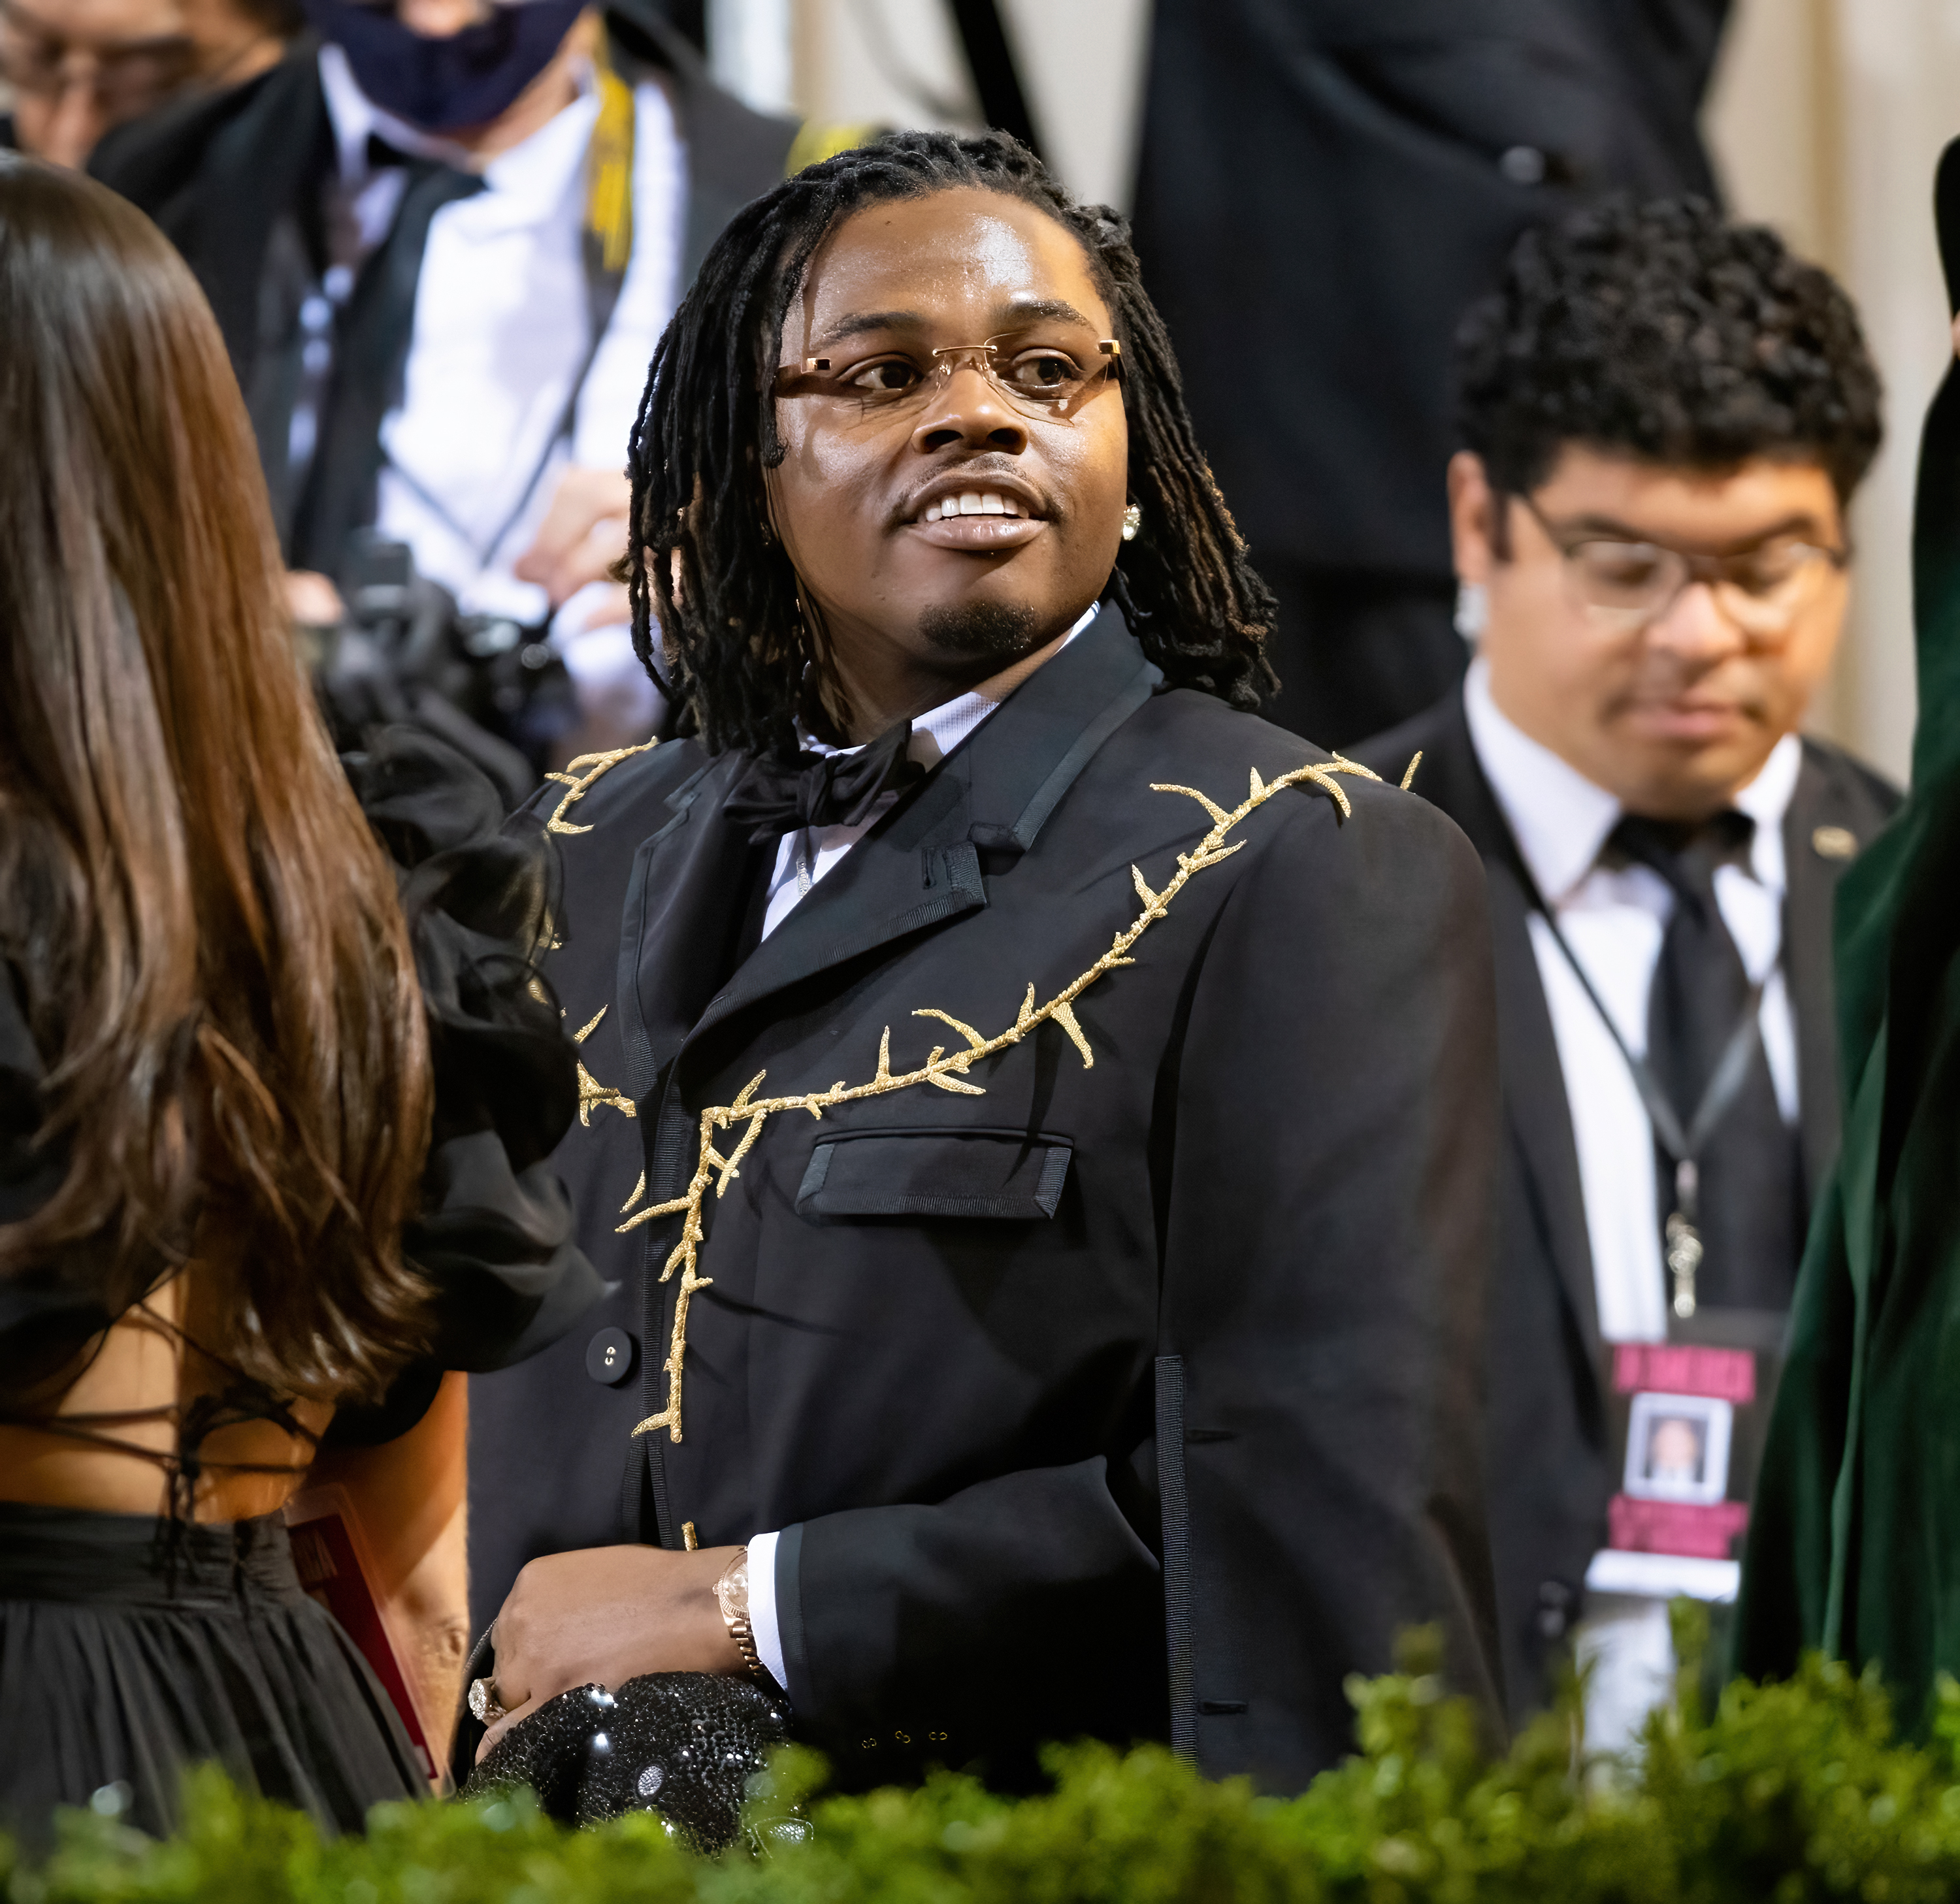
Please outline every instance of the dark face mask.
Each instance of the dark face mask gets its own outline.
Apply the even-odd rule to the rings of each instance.
[[[308,21],[323,39],[342,47],[361,90],[377,107],[426,132],[441,133],[488,123],[506,111],[552,59],[589,0],[524,0],[523,4],[496,5],[488,19],[444,39],[418,36],[399,23],[391,5],[361,5],[355,0],[303,0]]]

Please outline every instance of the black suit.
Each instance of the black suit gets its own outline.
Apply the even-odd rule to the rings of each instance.
[[[1343,746],[1426,707],[1461,674],[1463,650],[1450,626],[1451,573],[1443,470],[1457,444],[1447,391],[1452,337],[1465,307],[1491,284],[1519,233],[1604,192],[1716,193],[1695,122],[1729,0],[1157,0],[1142,136],[1134,225],[1147,283],[1174,335],[1197,429],[1261,569],[1281,597],[1275,664],[1284,686],[1272,717],[1326,744]]]
[[[366,260],[337,324],[334,380],[322,408],[317,453],[295,463],[289,451],[306,337],[300,316],[327,264],[323,193],[337,164],[316,44],[308,39],[263,75],[213,97],[200,97],[112,130],[91,155],[90,171],[149,214],[186,257],[210,299],[249,406],[288,565],[342,576],[350,532],[373,523],[383,418],[399,399],[423,251],[434,212],[479,188],[473,177],[428,161],[411,161],[401,205],[387,238]],[[686,287],[733,212],[781,179],[795,129],[791,122],[758,115],[709,83],[698,55],[643,0],[613,0],[606,21],[622,77],[657,67],[668,82],[687,156],[688,202],[679,281]]]
[[[1481,854],[1488,874],[1497,987],[1505,1130],[1497,1270],[1492,1279],[1486,1381],[1490,1400],[1486,1467],[1507,1692],[1518,1719],[1544,1703],[1554,1649],[1583,1607],[1583,1581],[1592,1553],[1605,1545],[1607,1505],[1612,1491],[1593,1269],[1566,1085],[1528,925],[1532,883],[1473,749],[1460,689],[1421,717],[1357,749],[1357,758],[1398,777],[1420,750],[1415,788],[1457,822]],[[1828,857],[1813,844],[1821,828],[1842,828],[1862,846],[1899,803],[1896,790],[1840,750],[1806,738],[1802,768],[1783,827],[1787,872],[1782,959],[1796,1035],[1803,1161],[1808,1194],[1820,1187],[1837,1149],[1839,1111],[1830,933],[1832,895],[1847,860]]]
[[[1057,1021],[973,1067],[982,1095],[924,1086],[769,1119],[722,1197],[712,1193],[686,1356],[682,1440],[630,1431],[661,1407],[679,1275],[660,1283],[680,1219],[621,1231],[630,1212],[684,1193],[698,1159],[698,1120],[762,1073],[762,1098],[875,1078],[884,1031],[897,1073],[963,1040],[936,1009],[991,1037],[1090,968],[1142,907],[1131,869],[1161,892],[1211,822],[1172,781],[1236,803],[1250,784],[1325,755],[1196,692],[1166,692],[1112,608],[914,790],[746,960],[737,955],[775,847],[752,847],[721,808],[744,761],[674,742],[608,771],[567,812],[565,939],[548,971],[584,1042],[590,1118],[558,1153],[588,1249],[616,1291],[594,1321],[635,1337],[634,1378],[616,1389],[587,1375],[589,1332],[471,1390],[473,1595],[480,1626],[533,1556],[626,1540],[715,1545],[784,1529],[775,1572],[791,1693],[803,1724],[854,1783],[985,1758],[998,1777],[1025,1777],[1046,1737],[1168,1736],[1207,1768],[1294,1790],[1349,1746],[1344,1674],[1385,1670],[1399,1628],[1440,1621],[1457,1683],[1494,1696],[1470,1351],[1482,1297],[1494,1157],[1494,1042],[1480,878],[1467,844],[1432,809],[1387,787],[1344,778],[1351,819],[1318,787],[1287,788],[1248,815],[1135,946],[1074,1005],[1093,1070]]]

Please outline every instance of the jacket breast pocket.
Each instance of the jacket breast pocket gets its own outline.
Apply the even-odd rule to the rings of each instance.
[[[1055,1216],[1071,1162],[1073,1147],[1068,1139],[1013,1131],[968,1128],[853,1132],[819,1139],[799,1188],[795,1206],[799,1216],[816,1218],[911,1218],[1049,1219]]]

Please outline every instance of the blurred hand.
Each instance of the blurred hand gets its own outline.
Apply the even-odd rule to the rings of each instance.
[[[562,473],[533,545],[514,564],[517,577],[543,586],[554,611],[589,583],[609,580],[611,569],[626,553],[630,507],[630,482],[624,473],[574,466]],[[587,628],[628,620],[623,588],[617,588],[619,611],[616,615],[602,607],[585,618]]]
[[[326,576],[314,571],[288,571],[285,577],[285,594],[288,613],[297,626],[328,628],[336,627],[345,617],[344,602],[335,584]]]
[[[594,1682],[614,1691],[628,1680],[651,1672],[685,1670],[740,1674],[745,1666],[721,1614],[714,1586],[737,1550],[732,1546],[682,1553],[645,1546],[618,1546],[544,1556],[523,1567],[495,1623],[495,1691],[507,1715],[488,1729],[477,1755],[479,1760],[509,1728],[562,1692]]]

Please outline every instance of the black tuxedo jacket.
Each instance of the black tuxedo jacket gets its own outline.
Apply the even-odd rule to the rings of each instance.
[[[588,1118],[558,1152],[587,1248],[614,1291],[589,1327],[517,1371],[472,1381],[470,1532],[475,1618],[486,1624],[530,1557],[625,1540],[716,1545],[781,1529],[775,1582],[791,1694],[801,1723],[853,1782],[911,1775],[933,1759],[1023,1778],[1045,1739],[1165,1736],[1209,1769],[1296,1789],[1348,1747],[1344,1674],[1387,1669],[1399,1629],[1440,1622],[1456,1683],[1491,1698],[1491,1628],[1471,1365],[1491,1233],[1496,1105],[1494,1017],[1481,876],[1462,837],[1426,803],[1368,780],[1288,787],[1239,818],[1131,949],[1059,1017],[947,1081],[770,1117],[730,1174],[710,1171],[678,1438],[632,1430],[663,1410],[681,1271],[660,1280],[686,1219],[630,1220],[689,1190],[707,1110],[877,1079],[886,1036],[892,1073],[1008,1030],[1096,965],[1214,824],[1188,787],[1232,810],[1252,786],[1327,755],[1197,692],[1166,691],[1112,607],[1032,677],[889,814],[746,960],[737,954],[775,847],[754,847],[722,809],[744,760],[672,742],[606,770],[565,809],[564,943],[547,965],[585,1060]],[[746,1142],[742,1117],[710,1133],[722,1159]]]
[[[367,260],[339,323],[334,379],[322,408],[316,454],[296,466],[289,455],[293,412],[301,387],[302,307],[315,292],[326,261],[323,191],[336,170],[333,138],[313,39],[305,37],[282,62],[250,82],[211,97],[198,97],[112,130],[90,157],[90,172],[149,214],[186,259],[211,301],[248,404],[288,565],[341,576],[350,532],[373,523],[384,416],[399,400],[423,252],[434,212],[479,188],[473,177],[428,162],[415,161],[390,233]],[[623,77],[657,69],[669,87],[687,154],[688,197],[679,281],[684,289],[733,211],[781,179],[796,128],[791,122],[757,114],[711,84],[698,56],[646,0],[612,0],[605,18]]]
[[[1466,305],[1492,284],[1517,234],[1605,192],[1717,194],[1696,120],[1730,0],[1157,0],[1134,218],[1146,280],[1176,342],[1195,421],[1256,560],[1449,577],[1443,468],[1456,447],[1448,387],[1452,339]]]
[[[1583,1578],[1592,1554],[1605,1544],[1607,1505],[1612,1491],[1594,1276],[1566,1086],[1528,926],[1531,885],[1513,837],[1475,754],[1460,688],[1421,717],[1356,750],[1356,758],[1398,778],[1418,749],[1424,755],[1414,787],[1458,823],[1479,851],[1488,875],[1499,1009],[1504,1128],[1499,1249],[1491,1286],[1484,1378],[1489,1399],[1485,1467],[1507,1693],[1518,1721],[1545,1703],[1556,1648],[1583,1608]],[[1782,959],[1796,1030],[1803,1160],[1809,1194],[1820,1187],[1837,1150],[1839,1113],[1831,929],[1832,895],[1848,857],[1831,856],[1833,828],[1866,843],[1899,803],[1898,791],[1840,750],[1806,738],[1802,771],[1783,825],[1787,872]]]

